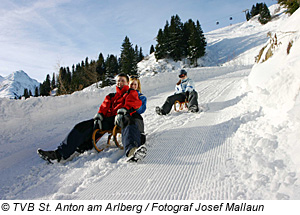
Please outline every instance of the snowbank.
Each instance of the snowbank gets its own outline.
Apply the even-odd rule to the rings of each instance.
[[[250,89],[248,96],[236,107],[256,106],[256,110],[260,110],[260,115],[256,120],[241,125],[235,134],[233,140],[237,143],[234,148],[235,150],[236,158],[239,162],[238,166],[245,172],[240,176],[244,181],[243,185],[240,185],[242,194],[244,194],[243,189],[250,189],[252,193],[257,193],[254,198],[271,199],[300,199],[300,191],[298,178],[300,177],[300,163],[299,154],[300,146],[299,142],[300,134],[299,114],[300,110],[299,96],[300,88],[300,76],[299,72],[300,62],[300,35],[298,23],[300,19],[300,9],[294,13],[294,14],[281,24],[278,30],[270,32],[272,36],[265,46],[265,49],[259,63],[254,65],[248,78]],[[262,62],[268,49],[273,50],[273,56]],[[292,46],[287,54],[288,45],[292,41]],[[241,196],[241,198],[248,198],[248,196]],[[275,33],[277,37],[276,41]]]
[[[249,76],[249,83],[260,96],[261,94],[261,102],[266,108],[283,113],[288,111],[293,107],[300,88],[300,75],[298,71],[300,64],[300,54],[299,50],[300,44],[299,37],[300,39],[300,26],[296,24],[300,18],[300,10],[297,10],[278,30],[271,32],[272,36],[266,45],[266,47],[260,62],[254,66]],[[274,55],[264,62],[261,62],[267,50],[271,50]],[[289,50],[289,44],[291,47]]]

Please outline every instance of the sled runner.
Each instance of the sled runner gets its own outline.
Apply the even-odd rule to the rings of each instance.
[[[95,129],[92,136],[93,144],[93,145],[97,152],[100,152],[107,148],[111,147],[110,141],[112,136],[113,138],[113,140],[116,146],[122,150],[124,149],[122,145],[118,142],[117,137],[118,134],[121,134],[121,128],[116,125],[113,129],[114,130],[105,130],[103,131],[99,129]],[[108,135],[107,143],[105,144],[100,144],[100,140],[107,132],[109,136]]]
[[[186,100],[183,102],[181,102],[177,100],[174,102],[174,109],[177,113],[178,112],[184,109],[184,108],[188,108],[188,101]]]

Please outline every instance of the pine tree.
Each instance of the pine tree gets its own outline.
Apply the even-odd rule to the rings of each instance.
[[[191,35],[192,32],[195,27],[195,25],[193,21],[191,20],[193,19],[189,19],[188,21],[184,23],[183,28],[183,39],[182,46],[184,53],[184,55],[185,57],[189,55],[189,44],[190,46],[189,42]]]
[[[49,96],[50,95],[51,87],[50,75],[48,73],[46,79],[44,83],[46,96]]]
[[[50,95],[51,87],[50,75],[48,73],[47,76],[45,80],[41,85],[40,83],[40,95],[43,96],[48,96]]]
[[[128,37],[126,36],[123,42],[121,49],[121,72],[127,74],[137,74],[137,63],[135,59],[135,52],[130,41]]]
[[[151,44],[150,50],[150,54],[153,54],[151,53],[155,52],[154,46],[152,45]]]
[[[83,78],[84,82],[84,86],[83,86],[84,88],[89,86],[92,85],[92,84],[97,82],[96,64],[96,62],[94,60],[92,60],[88,63],[88,67],[86,63],[85,65],[86,65],[84,69],[84,74]]]
[[[256,5],[253,5],[250,13],[251,15],[251,17],[253,17],[259,14],[263,5],[263,3],[256,3]]]
[[[261,24],[265,24],[271,20],[271,17],[270,12],[266,4],[263,4],[261,7],[261,9],[260,14],[258,19]]]
[[[251,16],[249,12],[250,11],[247,11],[246,15],[246,19],[248,22],[251,18]]]
[[[24,96],[26,100],[28,97],[29,99],[29,93],[27,88],[24,88],[23,98]]]
[[[204,35],[200,25],[200,23],[197,19],[197,25],[191,20],[189,20],[189,21],[186,25],[188,29],[189,33],[188,46],[188,54],[187,56],[189,60],[190,58],[191,63],[195,66],[197,66],[197,59],[203,56],[204,56],[206,43]]]
[[[162,46],[163,44],[163,50],[165,54],[164,58],[169,58],[170,56],[170,41],[171,43],[170,36],[170,26],[168,22],[167,20],[163,30],[163,41]]]
[[[138,62],[142,61],[144,58],[143,52],[142,51],[142,47],[140,47],[139,54]]]
[[[171,19],[169,30],[169,45],[168,52],[170,53],[170,57],[174,59],[174,61],[176,61],[181,60],[181,59],[184,55],[184,51],[182,46],[181,45],[183,41],[183,25],[178,15],[174,15],[176,16],[172,16]]]
[[[85,62],[85,67],[88,68],[89,66],[89,62],[88,57],[86,57]]]
[[[196,29],[197,33],[200,38],[199,44],[200,46],[199,53],[199,57],[200,57],[204,56],[206,52],[205,52],[207,44],[206,39],[204,35],[204,33],[202,29],[199,21],[197,19]]]
[[[278,3],[287,7],[287,13],[292,14],[299,8],[300,4],[300,0],[278,0]]]
[[[158,34],[156,38],[157,44],[155,48],[156,52],[155,50],[155,56],[157,60],[165,58],[167,54],[165,49],[164,38],[163,32],[162,29],[159,29]]]
[[[137,45],[136,44],[134,51],[134,64],[137,64],[139,61],[139,49]]]
[[[64,82],[65,80],[65,85],[67,92],[67,93],[71,93],[70,89],[71,91],[71,83],[72,75],[70,70],[68,66],[66,69],[66,76]]]
[[[190,18],[187,23],[182,24],[178,15],[171,17],[171,22],[170,27],[167,21],[164,30],[159,29],[157,37],[156,36],[157,44],[155,50],[155,56],[157,60],[159,59],[171,57],[173,60],[177,61],[183,58],[188,57],[192,61],[194,65],[196,65],[197,59],[205,54],[206,40],[200,25],[199,21],[197,21],[197,26]]]
[[[100,53],[98,59],[96,63],[96,67],[97,79],[99,81],[104,79],[105,77],[106,70],[105,65],[105,61],[103,56],[102,53]]]
[[[115,83],[114,80],[115,74],[116,76],[119,72],[119,65],[117,56],[112,55],[108,55],[106,61],[105,60],[106,69],[106,73],[103,78],[102,82],[102,86],[101,87],[109,86]]]
[[[45,94],[44,86],[41,82],[39,89],[40,89],[40,96],[44,96]]]
[[[39,88],[37,86],[35,89],[35,93],[34,97],[38,97],[39,95]]]
[[[51,90],[55,89],[56,87],[56,80],[55,73],[53,73],[51,84]]]
[[[161,29],[159,29],[158,34],[156,38],[157,44],[155,47],[155,56],[157,60],[165,58],[169,58],[170,57],[169,53],[170,55],[169,47],[170,49],[170,39],[169,28],[169,24],[167,20],[163,30]]]
[[[75,67],[75,65],[72,66],[72,71],[71,88],[71,92],[77,91],[80,87],[81,83],[81,67],[79,63],[77,63]],[[58,85],[61,82],[61,81],[58,81]],[[62,88],[58,87],[59,90]],[[59,91],[58,94],[60,94]],[[58,79],[60,80],[60,78]]]

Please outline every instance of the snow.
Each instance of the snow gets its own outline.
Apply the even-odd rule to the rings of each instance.
[[[36,155],[36,148],[54,149],[76,123],[93,117],[107,94],[115,91],[114,86],[100,89],[94,85],[79,92],[63,96],[30,98],[26,100],[12,100],[0,97],[0,173],[0,199],[156,199],[160,200],[211,199],[300,199],[299,177],[300,173],[299,143],[300,133],[300,98],[299,94],[300,84],[298,71],[300,59],[299,27],[295,25],[300,17],[299,10],[289,17],[275,6],[271,6],[272,14],[279,14],[275,20],[263,26],[253,20],[223,28],[206,34],[208,42],[207,56],[201,61],[203,67],[189,68],[182,63],[164,59],[156,61],[153,54],[138,65],[141,76],[142,90],[148,99],[146,112],[143,114],[147,136],[148,155],[141,163],[135,164],[126,163],[123,152],[115,147],[100,153],[92,150],[75,157],[67,163],[48,165]],[[199,97],[199,102],[205,111],[196,114],[185,111],[173,112],[165,116],[155,115],[155,107],[163,104],[167,96],[174,94],[174,86],[178,79],[177,71],[184,66],[190,77],[194,80]],[[262,47],[269,45],[270,41],[266,35],[268,31],[278,34],[279,46],[274,49],[274,55],[266,61],[254,65],[254,58]],[[293,39],[293,46],[287,55],[287,43]]]
[[[20,70],[20,71],[13,72],[13,73],[5,77],[0,77],[0,98],[9,98],[13,99],[17,96],[18,97],[23,95],[24,93],[24,88],[28,88],[28,92],[30,89],[32,93],[34,96],[35,88],[39,87],[40,83],[34,79],[31,79],[24,71]]]
[[[0,84],[4,79],[0,74]]]

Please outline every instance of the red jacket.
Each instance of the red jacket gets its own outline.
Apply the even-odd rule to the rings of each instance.
[[[105,117],[109,117],[117,115],[117,111],[121,108],[125,108],[131,112],[135,111],[137,109],[142,105],[142,101],[139,99],[138,94],[136,90],[129,90],[129,86],[125,86],[121,89],[118,87],[116,87],[116,93],[112,93],[106,96],[104,100],[99,109],[98,113],[102,113]]]

